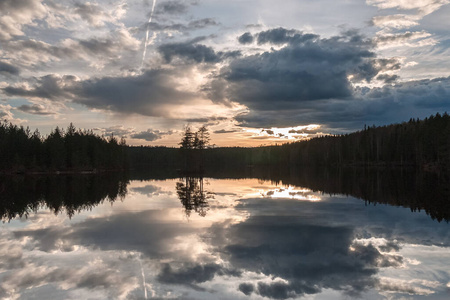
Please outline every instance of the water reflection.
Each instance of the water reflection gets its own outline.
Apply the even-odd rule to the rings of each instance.
[[[51,210],[56,214],[63,212],[70,218],[76,213],[84,210],[88,210],[106,201],[112,203],[119,199],[123,199],[127,192],[128,180],[126,174],[120,173],[107,173],[100,176],[94,175],[50,176],[38,176],[34,177],[20,176],[6,176],[0,178],[0,214],[3,221],[11,220],[17,216],[26,217],[35,212],[42,207],[46,207]]]
[[[278,185],[274,189],[259,192],[270,198],[294,198],[315,201],[321,199],[307,191],[319,191],[323,193],[348,195],[365,200],[366,204],[386,204],[407,207],[414,211],[424,210],[432,219],[450,221],[450,175],[445,173],[441,174],[418,172],[411,170],[368,169],[358,168],[336,169],[329,168],[325,169],[316,168],[280,170],[263,168],[227,171],[215,174],[205,174],[209,177],[235,179],[255,178]],[[112,203],[117,199],[123,199],[127,192],[127,186],[130,179],[139,180],[161,180],[178,178],[177,173],[169,170],[152,170],[151,172],[131,174],[109,173],[100,176],[90,175],[67,176],[7,177],[0,178],[0,213],[4,222],[17,216],[26,216],[42,207],[48,207],[55,213],[65,211],[69,217],[85,209],[91,209],[106,200]],[[187,176],[176,183],[176,191],[187,216],[193,211],[204,217],[209,209],[208,201],[214,198],[214,194],[204,188],[204,177]]]
[[[214,194],[204,189],[204,181],[203,177],[195,177],[189,176],[184,178],[184,181],[180,181],[176,183],[176,188],[177,194],[182,204],[185,209],[185,213],[188,218],[193,210],[201,216],[204,217],[209,209],[208,201],[214,198]]]
[[[195,177],[162,179],[131,180],[122,176],[110,178],[83,177],[27,179],[9,179],[16,182],[1,184],[2,188],[13,187],[2,196],[2,203],[12,200],[17,201],[2,210],[11,222],[3,224],[0,233],[0,298],[25,299],[216,299],[294,299],[309,298],[331,299],[352,298],[375,299],[448,299],[450,278],[448,263],[450,256],[449,223],[433,221],[427,213],[390,205],[365,205],[359,198],[358,191],[364,192],[368,203],[375,194],[392,199],[404,199],[393,191],[379,191],[388,185],[407,187],[412,181],[420,185],[417,175],[398,174],[388,179],[400,181],[406,179],[406,183],[387,183],[386,173],[372,179],[373,191],[367,191],[369,174],[354,173],[360,177],[333,177],[334,171],[317,171],[311,178],[299,172],[288,175],[273,170],[255,177],[245,174],[238,179],[223,178],[219,179]],[[337,194],[336,190],[352,192],[355,197]],[[29,218],[13,218],[21,212]],[[30,202],[13,197],[29,197]],[[66,210],[67,214],[54,214]],[[437,191],[427,191],[435,196]],[[416,202],[417,207],[426,205]]]

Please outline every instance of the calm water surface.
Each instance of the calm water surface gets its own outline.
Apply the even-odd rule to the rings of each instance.
[[[81,176],[6,180],[0,184],[3,222],[0,233],[0,298],[5,299],[324,299],[448,299],[450,295],[450,245],[449,224],[443,218],[440,223],[427,211],[379,203],[387,200],[362,199],[337,193],[331,195],[310,187],[291,183],[287,180],[190,178],[132,180],[104,177]]]

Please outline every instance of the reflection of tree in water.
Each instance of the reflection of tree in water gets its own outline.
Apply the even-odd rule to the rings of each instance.
[[[204,190],[204,181],[202,177],[185,177],[184,182],[180,181],[176,183],[176,188],[178,196],[182,204],[185,209],[186,216],[189,217],[192,211],[197,212],[200,216],[204,217],[209,209],[208,199],[214,199],[214,193]]]
[[[84,210],[88,210],[102,203],[106,200],[112,203],[119,199],[123,199],[127,192],[128,179],[126,175],[122,173],[107,173],[100,175],[43,176],[31,177],[24,176],[0,177],[0,215],[3,221],[8,221],[16,217],[27,217],[30,213],[35,212],[42,208],[47,208],[56,214],[65,212],[69,218],[78,213]]]

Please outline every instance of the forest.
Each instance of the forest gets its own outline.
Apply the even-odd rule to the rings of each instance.
[[[183,168],[186,164],[186,159],[194,166],[202,165],[205,169],[221,170],[238,167],[269,166],[373,166],[379,167],[388,166],[417,167],[431,171],[450,170],[450,117],[446,112],[442,115],[438,113],[422,120],[412,118],[407,122],[377,127],[373,126],[367,126],[363,129],[353,133],[341,135],[329,135],[318,137],[305,141],[294,142],[276,146],[265,146],[248,148],[242,147],[232,147],[210,148],[206,145],[201,148],[196,147],[194,142],[185,142],[190,139],[196,141],[191,132],[187,131],[182,137],[181,149],[161,147],[129,147],[129,159],[131,168],[157,166],[168,166],[176,168]]]
[[[0,170],[5,173],[50,172],[78,172],[110,170],[148,169],[161,167],[185,170],[219,172],[234,168],[261,166],[338,166],[415,167],[431,171],[450,170],[450,117],[446,112],[442,115],[438,113],[422,120],[412,118],[407,122],[377,127],[369,125],[357,132],[341,135],[327,135],[304,141],[288,143],[276,146],[246,147],[227,147],[213,148],[209,147],[210,136],[206,127],[201,127],[196,133],[187,125],[181,137],[180,148],[136,146],[127,146],[124,138],[118,139],[113,136],[106,137],[99,136],[88,130],[76,129],[72,124],[65,130],[57,128],[44,138],[38,131],[32,132],[27,128],[4,122],[0,123]]]
[[[113,136],[106,138],[97,135],[90,131],[84,131],[75,128],[72,123],[65,131],[57,127],[47,136],[43,138],[38,130],[32,132],[27,128],[11,124],[5,121],[0,123],[0,171],[7,173],[24,173],[55,172],[82,172],[100,170],[125,170],[128,166],[126,159],[127,155],[126,147],[124,138],[119,141]]]

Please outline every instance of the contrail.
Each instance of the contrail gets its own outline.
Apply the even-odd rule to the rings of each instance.
[[[146,36],[144,46],[143,55],[141,64],[141,68],[142,68],[146,54],[147,47],[149,34],[149,25],[152,21],[153,16],[156,3],[156,0],[153,0],[151,13],[147,24]]]
[[[141,262],[140,258],[137,259],[139,259],[139,263],[141,268],[142,278],[143,280],[144,294],[145,299],[147,299],[147,291],[146,284],[145,275],[142,263]]]

